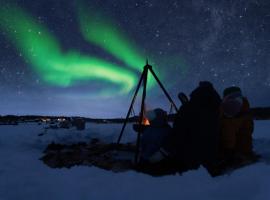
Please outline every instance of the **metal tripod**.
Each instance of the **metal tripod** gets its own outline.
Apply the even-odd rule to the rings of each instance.
[[[143,120],[143,115],[145,107],[146,90],[147,86],[147,81],[148,71],[150,71],[153,76],[164,93],[165,95],[168,99],[172,106],[175,110],[177,112],[178,110],[175,104],[170,96],[162,84],[153,70],[151,65],[148,64],[148,61],[147,61],[142,73],[139,81],[134,94],[128,111],[123,125],[119,136],[117,142],[118,145],[120,142],[127,123],[132,110],[133,110],[133,106],[136,99],[137,95],[143,81],[143,89],[141,105],[140,113],[139,118],[139,124],[142,124]],[[138,132],[136,145],[135,162],[136,163],[138,163],[139,159],[139,151],[140,139],[142,131],[140,129]]]

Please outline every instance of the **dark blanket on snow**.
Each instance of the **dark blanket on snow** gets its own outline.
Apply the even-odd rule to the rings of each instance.
[[[134,164],[134,157],[136,148],[134,144],[130,143],[116,145],[118,144],[112,143],[108,144],[100,142],[99,140],[93,140],[89,143],[79,143],[70,145],[50,143],[44,151],[44,156],[40,158],[45,164],[52,168],[69,168],[77,165],[88,166],[95,166],[103,169],[108,170],[115,172],[121,172],[130,170],[134,170],[140,172],[146,173],[153,176],[159,176],[171,174],[181,173],[184,171],[183,168],[179,168],[176,164],[168,160],[165,160],[158,163],[152,164],[148,163],[140,164]]]
[[[133,161],[136,148],[134,144],[130,143],[118,145],[114,143],[107,144],[103,143],[96,139],[95,139],[88,143],[78,143],[70,145],[50,143],[44,151],[44,155],[40,159],[47,165],[52,168],[68,168],[79,165],[86,166],[95,166],[103,169],[108,170],[115,172],[121,172],[125,171],[132,170],[145,173],[154,176],[159,176],[173,174],[181,174],[186,171],[191,170],[196,170],[199,166],[192,169],[182,166],[170,159],[166,159],[158,163],[152,164],[148,163],[140,164],[135,165]],[[253,158],[244,162],[227,163],[208,170],[211,176],[217,176],[230,173],[236,169],[258,162],[259,157],[255,156]]]

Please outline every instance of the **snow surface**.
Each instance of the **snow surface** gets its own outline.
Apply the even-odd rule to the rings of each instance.
[[[118,199],[133,200],[138,199],[142,200],[175,199],[179,200],[198,199],[217,200],[228,199],[247,200],[251,199],[258,200],[260,199],[265,200],[270,198],[270,132],[270,121],[256,121],[254,135],[254,139],[255,150],[264,156],[262,162],[235,171],[229,175],[213,178],[210,177],[204,168],[197,170],[187,172],[182,175],[174,175],[159,177],[152,177],[148,175],[131,171],[119,173],[115,173],[94,167],[81,166],[73,167],[70,169],[52,169],[45,165],[38,159],[43,155],[42,151],[46,148],[47,144],[53,141],[63,143],[72,143],[80,141],[89,141],[90,138],[100,138],[105,141],[116,141],[121,127],[119,124],[98,124],[88,123],[85,131],[78,131],[74,129],[67,129],[49,130],[42,136],[37,136],[41,133],[44,133],[45,124],[39,125],[36,123],[26,123],[15,126],[0,126],[0,200],[46,200],[74,200],[81,200]],[[135,135],[131,130],[130,124],[124,134],[123,142],[134,141]]]

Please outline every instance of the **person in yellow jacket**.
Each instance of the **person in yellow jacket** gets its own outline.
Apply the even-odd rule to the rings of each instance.
[[[220,125],[221,131],[220,139],[221,155],[224,159],[244,158],[248,158],[248,157],[253,155],[252,135],[254,128],[254,124],[252,116],[249,110],[250,108],[249,103],[247,98],[242,96],[241,88],[237,87],[229,87],[224,90],[223,95],[223,100],[221,104],[221,121]]]

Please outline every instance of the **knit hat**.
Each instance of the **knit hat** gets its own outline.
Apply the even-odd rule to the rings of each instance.
[[[228,117],[233,117],[237,115],[241,111],[243,103],[242,92],[241,94],[241,89],[238,87],[233,86],[233,87],[226,88],[223,93],[224,99],[223,97],[222,106],[223,110],[225,115]]]
[[[236,86],[234,86],[226,88],[223,92],[223,97],[226,97],[227,96],[235,93],[242,96],[242,93],[240,88]]]

